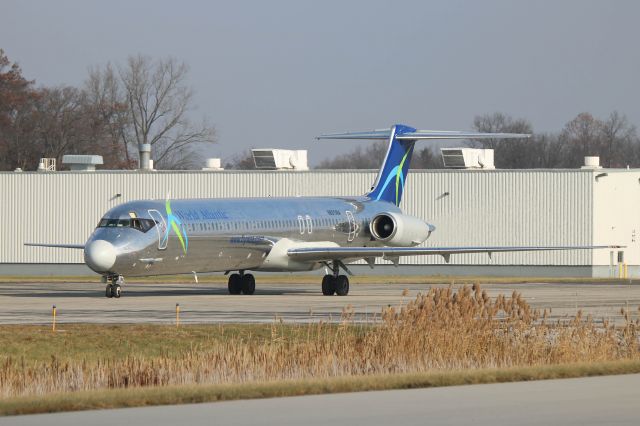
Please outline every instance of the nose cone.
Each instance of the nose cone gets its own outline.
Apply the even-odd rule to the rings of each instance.
[[[90,268],[96,272],[105,272],[110,270],[115,263],[117,254],[113,245],[107,241],[103,240],[95,240],[87,245],[84,250],[84,256],[85,262]]]

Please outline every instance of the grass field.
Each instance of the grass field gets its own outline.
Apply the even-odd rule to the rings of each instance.
[[[61,362],[80,360],[91,362],[110,359],[123,359],[134,356],[149,359],[159,357],[177,357],[188,351],[195,352],[203,351],[209,346],[230,341],[249,342],[260,345],[272,340],[272,326],[259,324],[187,325],[176,328],[175,326],[134,324],[128,325],[66,324],[58,326],[57,332],[53,333],[50,326],[30,325],[12,325],[0,326],[0,357],[19,359],[27,363],[48,362],[54,357]],[[281,324],[278,328],[278,333],[291,336],[292,341],[300,341],[302,328],[298,326]]]
[[[356,324],[351,321],[352,311],[347,306],[339,324],[313,323],[309,324],[191,325],[178,328],[166,325],[64,325],[55,334],[46,326],[0,326],[0,385],[1,411],[9,413],[20,405],[34,411],[34,401],[71,400],[65,405],[73,408],[74,400],[94,401],[78,405],[83,407],[96,406],[95,395],[111,395],[109,406],[128,405],[137,400],[142,404],[154,404],[148,395],[156,395],[159,401],[183,402],[182,392],[204,400],[266,395],[317,393],[323,389],[362,390],[369,386],[374,389],[410,387],[417,383],[429,383],[442,374],[457,378],[442,381],[445,385],[477,380],[459,378],[495,376],[497,371],[512,371],[503,381],[516,380],[523,371],[530,371],[522,377],[530,379],[537,377],[532,371],[545,371],[539,378],[596,373],[600,371],[637,372],[640,367],[640,352],[638,311],[621,311],[626,323],[620,328],[605,322],[596,322],[580,313],[561,322],[548,322],[546,312],[532,309],[517,292],[491,298],[477,284],[472,287],[465,286],[456,291],[450,288],[433,288],[397,309],[386,308],[370,323]],[[124,402],[117,390],[136,396]]]

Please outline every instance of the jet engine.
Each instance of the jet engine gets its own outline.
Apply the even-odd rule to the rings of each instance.
[[[435,228],[418,218],[398,213],[380,213],[371,220],[369,228],[371,234],[375,240],[382,242],[389,246],[406,247],[415,246],[424,242]]]

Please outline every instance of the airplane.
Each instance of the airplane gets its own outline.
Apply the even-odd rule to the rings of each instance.
[[[54,244],[24,243],[30,246],[82,249],[86,266],[104,277],[106,298],[121,298],[125,277],[224,272],[228,277],[228,294],[254,294],[256,286],[255,276],[247,271],[293,272],[314,270],[325,267],[326,272],[321,283],[322,294],[345,296],[349,293],[349,277],[340,271],[353,275],[346,264],[363,259],[373,268],[376,257],[398,264],[400,256],[441,255],[448,263],[451,255],[466,253],[485,253],[612,248],[617,246],[569,246],[419,247],[435,230],[435,226],[421,219],[403,213],[400,207],[415,143],[420,140],[453,139],[489,139],[528,138],[528,134],[420,130],[398,123],[387,129],[362,132],[321,135],[316,139],[351,139],[388,140],[388,151],[375,181],[369,192],[361,196],[318,197],[191,199],[140,200],[123,203],[106,212],[85,244]]]

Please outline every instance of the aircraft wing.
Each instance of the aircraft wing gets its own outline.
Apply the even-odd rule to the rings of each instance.
[[[82,244],[54,244],[32,243],[24,243],[25,246],[43,247],[58,248],[82,249],[84,249],[86,245]]]
[[[490,257],[492,253],[505,252],[546,251],[581,250],[616,248],[623,248],[623,246],[611,245],[600,245],[596,246],[531,246],[517,247],[505,246],[483,247],[316,247],[293,248],[288,250],[288,257],[300,261],[326,261],[361,258],[365,259],[379,257],[393,260],[401,256],[428,255],[442,255],[448,263],[451,254],[487,253]]]

